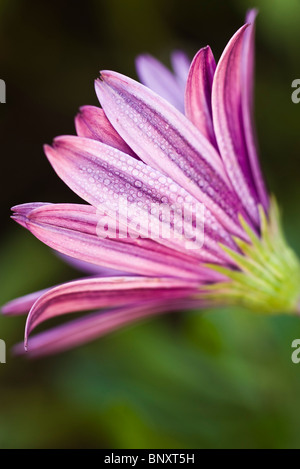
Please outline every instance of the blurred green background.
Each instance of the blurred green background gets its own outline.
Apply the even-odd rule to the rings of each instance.
[[[145,50],[155,55],[167,64],[170,50],[183,47],[191,56],[209,42],[218,58],[229,38],[242,23],[247,7],[256,6],[260,9],[257,26],[256,117],[263,165],[270,190],[276,194],[284,211],[284,225],[291,245],[300,253],[299,180],[299,148],[300,106],[291,102],[291,82],[300,76],[299,48],[300,40],[300,0],[213,1],[199,0],[106,0],[64,1],[0,0],[0,77],[7,83],[7,103],[0,108],[1,164],[1,239],[0,302],[79,276],[55,257],[50,250],[9,219],[9,207],[17,203],[33,201],[76,201],[76,197],[54,174],[43,155],[42,146],[56,135],[74,133],[73,118],[81,104],[97,104],[92,83],[100,69],[113,69],[135,77],[134,57]],[[47,359],[32,361],[14,357],[8,352],[7,364],[0,364],[0,448],[300,448],[300,366],[291,362],[291,342],[300,336],[300,318],[280,317],[266,318],[240,310],[224,310],[186,313],[151,320],[118,332],[78,349]],[[24,318],[0,318],[0,337],[6,341],[9,349],[23,338]]]

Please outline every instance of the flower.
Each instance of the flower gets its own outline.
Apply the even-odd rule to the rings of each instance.
[[[298,260],[286,243],[280,227],[280,218],[274,198],[269,198],[259,164],[252,116],[255,9],[247,14],[246,22],[229,41],[217,65],[208,45],[197,53],[190,66],[182,52],[173,54],[174,75],[151,56],[140,56],[137,60],[138,74],[146,86],[115,72],[103,71],[94,86],[102,108],[83,106],[75,120],[77,136],[62,136],[55,139],[52,146],[45,145],[46,156],[59,177],[88,204],[65,204],[31,203],[13,207],[13,218],[48,246],[78,262],[93,275],[15,300],[7,304],[2,311],[7,314],[18,314],[29,311],[26,325],[25,346],[31,355],[49,354],[83,343],[136,320],[162,312],[224,304],[242,304],[254,310],[267,313],[284,312],[292,313],[299,310],[300,269]],[[100,310],[35,336],[28,341],[29,334],[40,324],[50,318],[73,312]],[[178,232],[178,222],[183,220],[183,213],[189,219],[183,236],[149,236],[149,225],[165,228],[168,223]],[[205,239],[198,237],[197,213],[200,205],[204,208]],[[167,220],[156,204],[161,204],[169,210]],[[137,236],[128,236],[128,221],[134,222],[130,232]],[[111,270],[103,276],[100,266]]]

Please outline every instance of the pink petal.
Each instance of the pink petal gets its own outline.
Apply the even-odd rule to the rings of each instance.
[[[242,116],[244,128],[245,144],[253,176],[253,180],[256,188],[259,199],[266,211],[269,205],[269,200],[263,176],[261,171],[257,149],[257,143],[255,127],[253,117],[253,95],[254,73],[254,50],[255,28],[255,20],[257,12],[254,8],[248,12],[245,22],[250,24],[249,28],[245,31],[244,38],[242,56],[242,66],[241,70],[242,78],[241,78],[243,85],[241,91],[241,96]]]
[[[14,212],[17,212],[17,217],[18,219],[16,221],[22,226],[26,228],[27,228],[26,221],[27,223],[27,215],[37,208],[46,206],[47,205],[52,205],[48,203],[44,203],[34,202],[32,203],[27,203],[14,206],[10,209]],[[15,219],[15,213],[10,218]]]
[[[50,289],[44,289],[18,298],[11,301],[5,304],[1,309],[2,314],[11,316],[16,315],[20,315],[28,313],[31,308],[38,298],[48,291]]]
[[[197,260],[158,244],[151,240],[139,238],[130,238],[110,239],[99,236],[98,229],[99,216],[95,208],[87,205],[63,204],[54,204],[40,207],[29,212],[25,220],[22,214],[20,223],[28,229],[33,235],[52,248],[64,254],[84,261],[114,269],[149,276],[165,276],[196,279],[202,279],[207,281],[216,279],[211,271],[199,265]],[[16,206],[14,220],[19,221],[18,211],[22,212],[22,206]]]
[[[258,224],[259,220],[257,205],[257,196],[246,150],[243,128],[241,117],[241,98],[242,88],[246,85],[242,80],[241,65],[243,50],[243,43],[248,25],[243,25],[232,38],[226,47],[218,64],[214,77],[212,93],[212,102],[213,120],[218,146],[228,174],[232,184],[235,189],[248,213],[254,222]]]
[[[154,91],[173,105],[182,113],[184,110],[184,90],[180,85],[178,81],[171,71],[165,67],[162,63],[150,55],[146,54],[136,57],[136,68],[139,79],[144,85]]]
[[[137,216],[142,236],[149,237],[150,226],[154,226],[156,222],[162,226],[170,223],[161,221],[159,210],[153,211],[153,204],[156,208],[162,203],[171,208],[173,206],[189,214],[193,207],[197,208],[197,202],[187,192],[161,173],[117,150],[95,141],[72,136],[56,138],[53,147],[45,147],[46,154],[56,172],[73,191],[94,206],[106,212],[110,217],[115,218],[117,212],[120,222],[126,226],[130,217],[130,210],[140,212]],[[232,239],[207,209],[205,215],[205,245],[200,236],[192,241],[194,248],[189,250],[188,254],[206,262],[218,262],[218,260],[227,259],[218,243],[223,242],[229,245],[233,244]],[[161,237],[157,231],[156,241],[179,251],[186,250],[186,236],[192,237],[193,226],[186,225],[185,237]]]
[[[80,113],[76,116],[75,121],[76,130],[78,136],[94,139],[118,149],[132,156],[136,157],[135,153],[131,149],[119,135],[110,123],[102,109],[94,106],[84,106],[80,108]]]
[[[96,92],[107,116],[118,132],[143,161],[164,173],[197,199],[213,214],[226,229],[239,236],[245,236],[239,224],[238,215],[243,209],[236,195],[231,189],[221,160],[215,149],[190,121],[172,106],[150,90],[135,81],[114,72],[104,71],[101,75],[101,79],[96,81]]]
[[[190,66],[190,60],[186,54],[182,51],[177,50],[179,51],[174,51],[171,55],[171,61],[172,67],[175,73],[177,80],[182,88],[183,95],[184,93],[185,88]]]
[[[29,313],[27,320],[25,332],[25,346],[27,343],[29,334],[40,324],[48,319],[68,313],[109,307],[124,306],[127,304],[136,304],[153,300],[153,295],[156,301],[162,301],[186,297],[196,292],[196,284],[190,282],[177,279],[151,278],[143,277],[116,277],[112,278],[92,278],[74,281],[56,287],[47,292],[36,301]]]
[[[62,260],[68,264],[73,268],[87,274],[95,275],[103,277],[112,276],[121,276],[129,275],[125,272],[104,267],[103,267],[87,262],[56,252],[56,253]]]
[[[203,48],[197,53],[192,62],[187,80],[185,95],[185,111],[186,115],[191,121],[210,142],[217,148],[216,140],[213,125],[212,118],[211,97],[213,78],[216,66],[215,60],[209,45],[208,47]]]
[[[126,306],[105,312],[102,311],[90,314],[82,318],[74,320],[68,323],[37,335],[30,339],[27,348],[30,357],[35,357],[47,355],[60,352],[98,338],[104,335],[129,324],[145,318],[168,310],[168,304],[152,301],[144,304]],[[19,344],[15,349],[16,354],[24,354],[24,348],[23,344]],[[174,303],[172,305],[174,310]]]

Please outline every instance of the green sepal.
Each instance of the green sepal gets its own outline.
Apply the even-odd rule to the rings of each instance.
[[[259,206],[260,224],[260,234],[256,233],[248,224],[243,217],[239,217],[242,226],[248,238],[248,242],[236,237],[233,238],[240,252],[235,251],[221,244],[222,249],[226,252],[232,262],[233,268],[212,264],[206,264],[206,266],[224,276],[225,281],[211,285],[204,285],[201,292],[201,298],[212,302],[212,304],[241,305],[262,313],[299,313],[300,297],[300,265],[297,257],[287,244],[281,226],[281,218],[275,198],[271,198],[268,217],[263,208]]]

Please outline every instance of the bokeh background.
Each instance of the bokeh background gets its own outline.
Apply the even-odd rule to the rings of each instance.
[[[209,42],[218,58],[229,38],[242,23],[247,8],[254,5],[260,9],[257,25],[256,117],[263,165],[270,189],[277,195],[284,213],[284,224],[290,244],[300,253],[300,217],[299,150],[300,106],[291,102],[291,82],[300,76],[299,48],[300,40],[300,0],[207,1],[203,0],[94,0],[76,1],[0,0],[0,77],[7,83],[7,103],[0,106],[1,193],[0,304],[14,297],[77,277],[78,273],[65,265],[46,247],[9,219],[11,205],[30,201],[75,202],[77,197],[55,176],[43,154],[42,145],[57,135],[74,133],[73,118],[81,104],[98,104],[92,84],[100,69],[114,69],[135,78],[134,57],[141,52],[151,52],[168,65],[170,50],[181,47],[192,55]],[[180,313],[151,320],[117,332],[93,343],[51,358],[33,361],[15,357],[8,351],[7,364],[0,364],[0,448],[300,448],[300,366],[291,362],[291,342],[300,336],[300,319],[288,317],[262,317],[237,308],[214,311]],[[0,337],[6,341],[9,349],[23,338],[25,318],[0,318]]]

